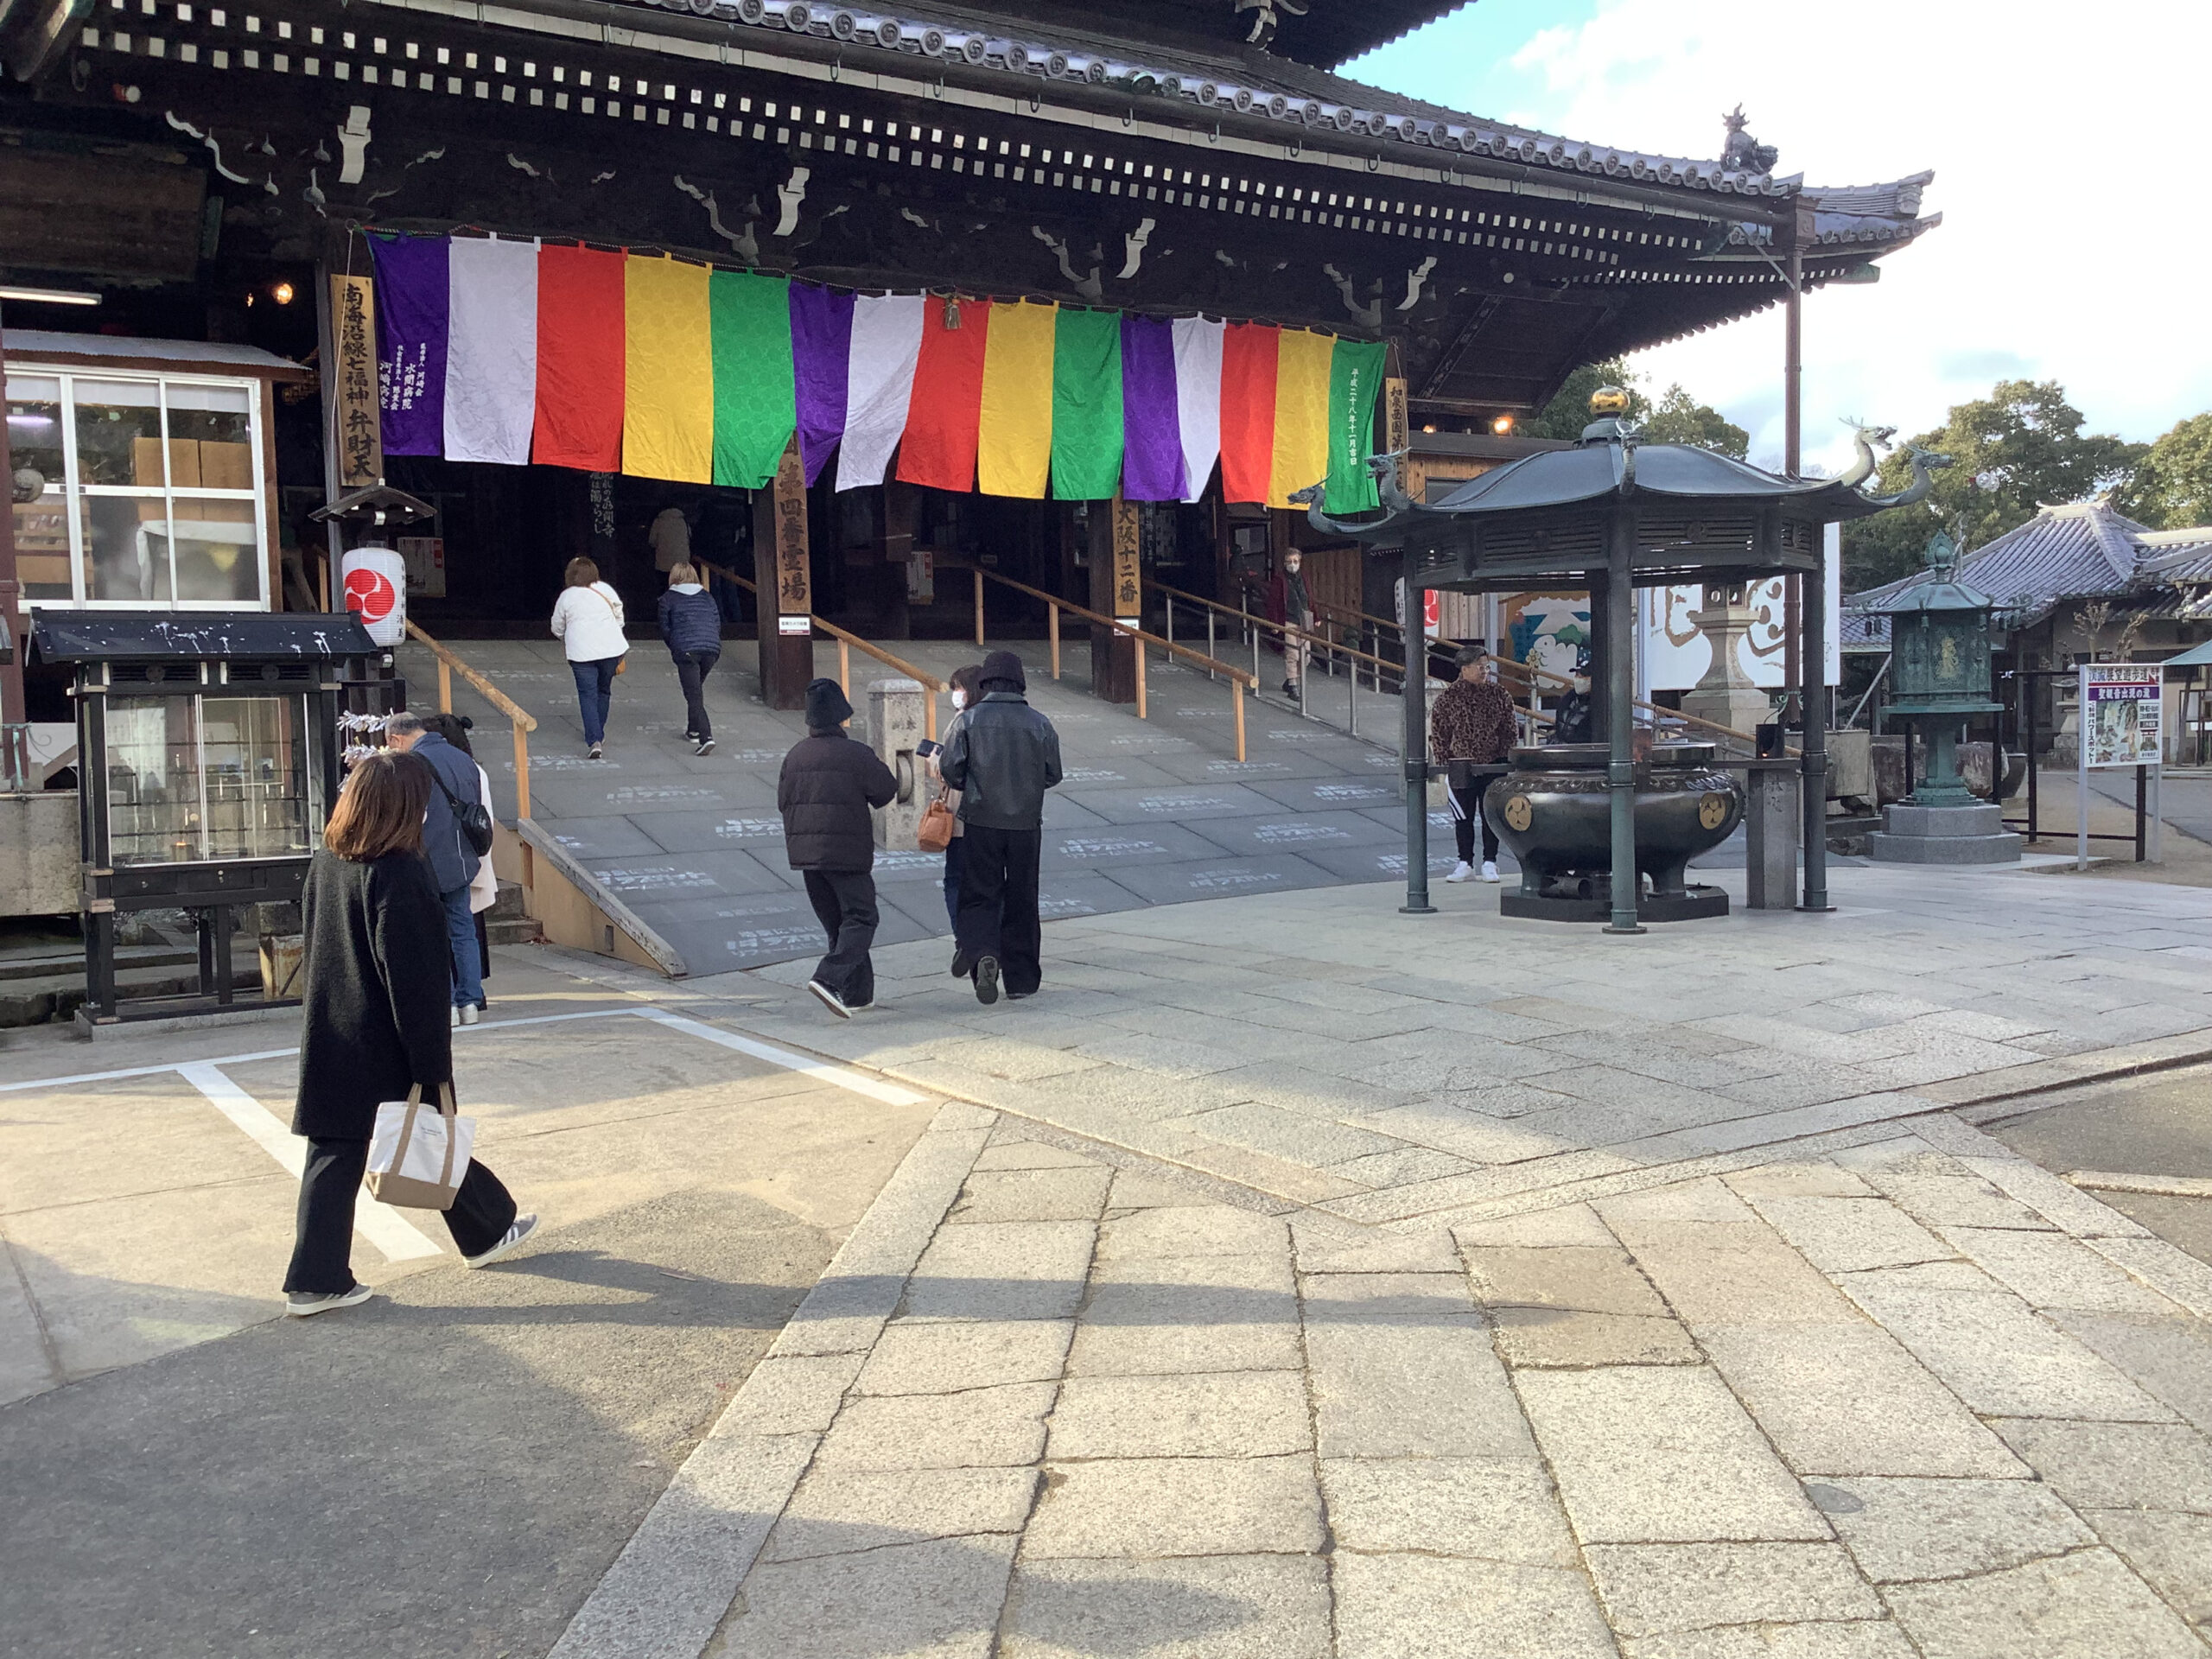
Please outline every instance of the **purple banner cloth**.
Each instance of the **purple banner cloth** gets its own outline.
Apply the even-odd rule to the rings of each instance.
[[[450,304],[448,238],[401,236],[389,239],[370,237],[374,256],[381,431],[385,454],[442,455]]]
[[[855,296],[794,281],[789,289],[798,443],[808,485],[813,485],[844,433],[847,418],[850,345],[855,303]]]
[[[1124,448],[1123,495],[1128,500],[1180,501],[1185,494],[1185,468],[1179,428],[1173,326],[1170,320],[1125,315],[1122,321]]]

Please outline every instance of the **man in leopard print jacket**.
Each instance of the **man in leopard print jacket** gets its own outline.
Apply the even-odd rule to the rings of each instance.
[[[1499,841],[1481,811],[1481,793],[1489,778],[1473,773],[1470,767],[1497,765],[1508,760],[1519,735],[1515,709],[1510,694],[1497,682],[1485,646],[1472,643],[1456,652],[1459,677],[1437,697],[1431,715],[1430,738],[1433,759],[1449,769],[1449,794],[1459,861],[1446,880],[1461,883],[1471,878],[1475,829],[1479,823],[1483,839],[1482,880],[1496,883],[1499,879],[1496,863]]]

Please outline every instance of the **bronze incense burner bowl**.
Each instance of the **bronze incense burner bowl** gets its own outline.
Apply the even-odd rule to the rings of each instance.
[[[1490,783],[1483,801],[1486,819],[1521,865],[1521,887],[1501,894],[1501,914],[1533,918],[1602,922],[1610,919],[1611,844],[1607,747],[1600,743],[1516,748],[1511,770]],[[1726,915],[1729,903],[1724,890],[1687,882],[1688,861],[1723,842],[1744,818],[1745,786],[1733,774],[1716,765],[1717,748],[1709,743],[1656,744],[1633,771],[1638,917],[1652,923]]]

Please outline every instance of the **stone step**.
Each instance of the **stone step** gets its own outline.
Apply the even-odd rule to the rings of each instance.
[[[0,1030],[71,1019],[86,999],[86,976],[81,952],[72,963],[36,976],[12,976],[0,981]],[[197,957],[193,950],[150,953],[161,960],[118,963],[118,990],[126,998],[190,994],[198,988]],[[243,950],[233,955],[233,985],[257,992],[260,982],[257,953]]]
[[[535,944],[541,937],[539,924],[536,920],[524,917],[486,919],[486,938],[492,945]]]

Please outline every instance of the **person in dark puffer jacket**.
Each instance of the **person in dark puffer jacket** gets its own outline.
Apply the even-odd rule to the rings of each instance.
[[[1041,984],[1041,930],[1039,892],[1043,807],[1046,792],[1063,780],[1059,742],[1052,721],[1026,701],[1026,675],[1019,656],[1001,650],[986,655],[978,677],[983,696],[950,727],[939,770],[946,785],[963,792],[958,811],[967,842],[956,933],[955,975],[972,975],[979,1002],[996,1002],[1002,980],[1010,999],[1035,995]]]
[[[786,753],[779,776],[779,796],[790,867],[803,872],[807,895],[828,937],[829,949],[806,988],[832,1012],[844,1018],[873,1004],[874,980],[869,950],[880,919],[872,873],[874,842],[871,810],[887,805],[898,792],[893,775],[874,751],[842,730],[855,711],[836,681],[817,677],[806,688],[807,735]]]
[[[658,601],[658,625],[678,673],[687,708],[686,737],[695,742],[695,754],[710,753],[714,747],[711,722],[703,701],[703,683],[718,661],[721,647],[720,610],[700,582],[696,569],[688,563],[678,563],[669,571],[670,585]]]

